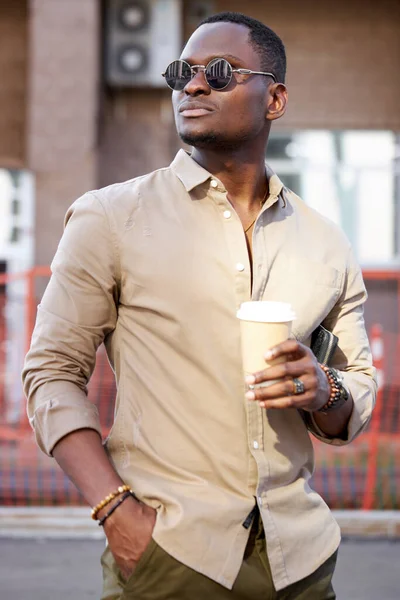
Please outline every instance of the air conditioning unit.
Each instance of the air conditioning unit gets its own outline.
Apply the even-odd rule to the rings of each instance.
[[[125,87],[165,87],[165,81],[161,75],[169,63],[178,58],[182,49],[182,0],[106,0],[105,25],[105,79],[110,86]]]

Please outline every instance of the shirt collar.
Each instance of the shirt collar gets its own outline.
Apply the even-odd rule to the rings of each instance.
[[[191,157],[187,152],[182,149],[178,151],[178,152],[174,160],[171,165],[171,168],[183,184],[187,192],[191,191],[196,187],[204,183],[213,176],[195,161]]]
[[[191,191],[196,187],[204,183],[208,180],[214,178],[212,174],[210,173],[195,161],[191,157],[185,150],[180,149],[171,165],[171,168],[183,184],[187,192]],[[266,173],[269,184],[269,190],[270,194],[265,206],[273,205],[280,196],[280,194],[285,207],[285,201],[282,192],[284,186],[282,182],[269,165],[266,164]]]
[[[278,198],[281,197],[284,208],[286,205],[286,201],[283,194],[283,190],[284,186],[282,182],[278,176],[267,163],[265,165],[267,178],[269,183],[269,197],[266,203],[267,208],[268,207],[275,203]]]

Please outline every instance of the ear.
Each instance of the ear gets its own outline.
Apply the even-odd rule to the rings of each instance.
[[[288,99],[288,93],[287,89],[285,85],[281,83],[276,83],[271,85],[268,91],[266,119],[270,121],[276,120],[283,116],[286,110]]]

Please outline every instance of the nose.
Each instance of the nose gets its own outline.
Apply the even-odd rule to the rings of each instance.
[[[197,69],[195,74],[189,82],[185,85],[184,91],[187,95],[192,96],[196,96],[204,94],[205,95],[210,95],[211,89],[206,80],[205,76],[204,69]]]

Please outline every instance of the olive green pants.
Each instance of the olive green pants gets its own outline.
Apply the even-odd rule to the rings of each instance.
[[[267,556],[265,537],[261,519],[255,518],[240,571],[232,590],[227,589],[216,582],[184,565],[169,555],[152,540],[140,560],[132,576],[125,582],[117,570],[109,549],[104,552],[102,559],[104,578],[104,588],[102,600],[335,600],[336,596],[333,590],[331,582],[336,563],[337,551],[332,555],[324,564],[308,577],[278,592],[274,588]]]

